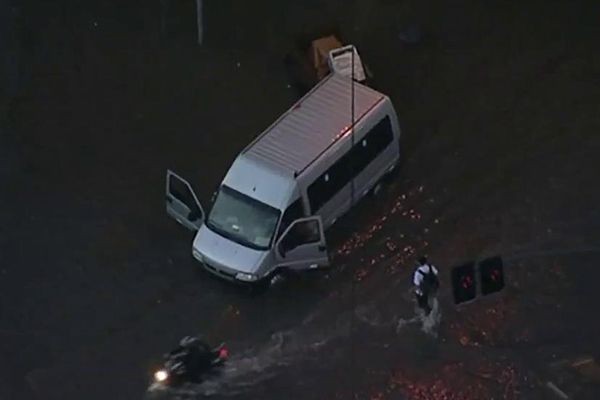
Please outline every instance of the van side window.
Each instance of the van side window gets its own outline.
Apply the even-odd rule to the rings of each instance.
[[[291,223],[297,219],[304,217],[304,212],[301,200],[302,199],[298,198],[287,208],[283,214],[279,228],[277,236],[278,238],[287,228]]]
[[[311,211],[313,214],[317,211],[335,195],[340,190],[349,183],[353,177],[352,152],[350,150],[336,162],[326,171],[320,176],[308,187],[307,192],[311,207]]]
[[[359,141],[355,143],[354,147],[335,163],[309,186],[307,191],[310,203],[312,214],[316,212],[357,175],[387,147],[393,140],[393,134],[391,126],[390,118],[387,116],[378,123]]]
[[[387,116],[378,123],[356,144],[352,151],[354,153],[353,156],[355,174],[359,173],[365,168],[393,141],[393,134],[389,117]]]

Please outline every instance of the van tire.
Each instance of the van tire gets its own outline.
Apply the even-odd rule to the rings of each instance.
[[[383,179],[381,179],[374,185],[370,191],[371,196],[376,197],[380,194],[383,188]]]
[[[266,278],[264,278],[259,281],[245,284],[250,294],[254,296],[257,295],[261,295],[265,293],[269,290],[270,286],[270,279]]]
[[[284,280],[285,280],[284,273],[285,272],[280,270],[272,273],[267,279],[269,282],[269,287],[276,285]]]
[[[381,192],[384,188],[384,185],[389,185],[397,178],[400,167],[400,159],[392,168],[391,170],[388,170],[370,190],[370,195],[373,197],[377,197]]]
[[[254,293],[259,294],[264,293],[270,289],[271,287],[285,279],[285,275],[287,270],[279,268],[273,271],[267,276],[256,282],[250,284],[251,290]]]

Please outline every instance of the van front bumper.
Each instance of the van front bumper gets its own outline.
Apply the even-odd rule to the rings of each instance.
[[[223,279],[234,282],[241,282],[250,283],[255,282],[259,280],[258,276],[254,274],[240,272],[236,272],[219,267],[211,264],[203,257],[201,253],[193,249],[193,254],[194,258],[200,262],[204,268],[206,270],[212,274],[217,276]]]

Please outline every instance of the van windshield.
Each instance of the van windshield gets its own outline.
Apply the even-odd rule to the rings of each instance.
[[[279,210],[224,185],[220,189],[206,223],[207,227],[220,235],[246,246],[264,251],[269,248],[280,214]]]

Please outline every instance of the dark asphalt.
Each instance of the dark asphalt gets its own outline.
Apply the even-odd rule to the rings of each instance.
[[[3,90],[2,112],[0,218],[0,399],[144,399],[150,373],[160,355],[184,335],[201,332],[214,341],[227,340],[234,356],[221,377],[178,396],[195,398],[216,392],[213,398],[276,399],[333,399],[337,398],[414,399],[547,398],[542,385],[547,379],[563,383],[547,367],[551,361],[583,355],[600,356],[600,325],[591,313],[599,298],[595,286],[600,249],[599,175],[600,123],[600,58],[597,2],[460,2],[375,1],[233,2],[206,2],[205,46],[195,45],[193,1],[174,2],[166,12],[159,2],[64,1],[23,3],[11,11],[14,34],[1,47],[18,49],[5,65],[19,65],[19,90]],[[163,175],[168,167],[188,178],[205,202],[237,153],[296,99],[283,67],[283,57],[300,35],[336,27],[355,44],[375,74],[376,86],[394,100],[402,126],[405,161],[399,174],[380,197],[367,199],[327,235],[335,258],[331,272],[290,281],[256,297],[206,275],[191,256],[192,234],[165,216]],[[452,306],[447,277],[451,264],[501,253],[507,261],[509,284],[504,293],[457,309]],[[426,252],[442,271],[441,322],[415,320],[408,276],[415,252]],[[598,398],[598,383],[564,378],[564,388],[580,398]],[[423,31],[421,43],[406,45],[397,38],[403,27],[417,23]]]

